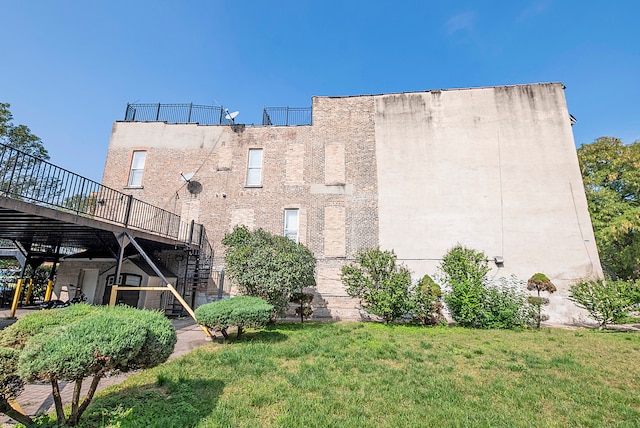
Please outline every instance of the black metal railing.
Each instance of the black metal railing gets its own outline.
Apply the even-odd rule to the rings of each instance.
[[[287,126],[310,125],[312,124],[312,111],[311,107],[305,108],[277,107],[264,107],[262,123],[263,126]]]
[[[180,216],[88,179],[4,144],[0,143],[0,195],[14,199],[79,215],[114,223],[123,227],[141,230],[190,244],[210,246],[207,240],[203,226],[194,222],[183,222]]]
[[[233,123],[232,119],[227,119],[227,111],[220,106],[209,106],[189,104],[128,104],[126,109],[124,121],[131,122],[142,122],[147,121],[156,122],[179,123],[195,123],[205,125],[229,125]]]

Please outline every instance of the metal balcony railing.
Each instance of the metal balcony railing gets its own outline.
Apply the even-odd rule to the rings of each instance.
[[[310,125],[312,124],[312,111],[311,107],[305,108],[277,107],[264,107],[262,123],[263,126],[287,126]]]
[[[126,228],[136,229],[175,239],[182,242],[210,248],[203,226],[194,222],[183,222],[180,216],[150,204],[59,167],[9,146],[0,143],[0,195],[18,200],[116,224]]]
[[[233,123],[231,119],[226,118],[227,114],[226,110],[221,106],[209,106],[189,104],[128,104],[126,109],[124,121],[131,122],[145,122],[143,121],[174,123],[195,123],[205,125],[229,125]]]

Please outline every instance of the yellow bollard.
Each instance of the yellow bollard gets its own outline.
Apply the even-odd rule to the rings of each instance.
[[[33,278],[30,278],[29,281],[26,293],[24,303],[23,301],[23,305],[27,305],[28,304],[32,294],[33,290]]]
[[[51,299],[52,292],[53,288],[53,282],[50,278],[50,280],[48,280],[47,286],[45,294],[44,301],[50,301]]]
[[[10,318],[15,318],[15,314],[17,309],[20,298],[22,284],[24,280],[21,278],[17,280],[14,296],[11,308],[11,313]]]

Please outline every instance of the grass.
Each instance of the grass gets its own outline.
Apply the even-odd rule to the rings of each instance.
[[[131,377],[123,383],[101,392],[87,411],[82,427],[414,427],[421,426],[472,427],[480,426],[503,427],[631,427],[640,425],[640,334],[604,331],[549,329],[514,331],[392,326],[370,323],[346,323],[324,324],[305,323],[277,325],[258,332],[249,332],[237,343],[207,345],[181,358]]]

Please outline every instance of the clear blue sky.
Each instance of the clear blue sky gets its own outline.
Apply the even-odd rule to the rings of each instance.
[[[309,107],[313,95],[338,96],[558,81],[565,83],[569,111],[579,120],[573,131],[577,147],[605,135],[618,137],[629,144],[640,137],[640,0],[525,0],[513,1],[341,0],[255,0],[126,1],[116,0],[0,0],[0,27],[2,31],[2,63],[0,67],[0,102],[10,102],[15,124],[25,124],[43,140],[53,163],[100,182],[113,121],[122,120],[127,102],[221,105],[240,112],[237,123],[260,123],[263,106]]]

